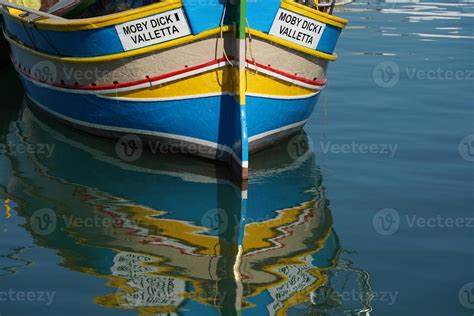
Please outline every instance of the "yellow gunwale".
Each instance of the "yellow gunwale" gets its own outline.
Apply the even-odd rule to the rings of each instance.
[[[313,9],[301,4],[294,2],[294,0],[281,0],[281,8],[286,9],[305,16],[340,28],[345,28],[348,23],[348,20]]]
[[[291,42],[272,35],[267,34],[257,30],[247,28],[247,32],[254,36],[273,42],[291,49],[317,57],[331,61],[337,60],[337,54],[329,54],[308,48]]]
[[[4,32],[5,38],[12,44],[33,54],[46,59],[63,62],[82,63],[87,63],[106,62],[119,59],[132,57],[153,52],[171,48],[177,46],[186,44],[219,34],[221,32],[228,32],[232,30],[232,26],[224,26],[221,28],[217,28],[205,31],[197,35],[186,36],[178,39],[134,50],[107,55],[90,57],[69,57],[59,56],[35,50],[23,44],[18,42],[10,37]]]
[[[95,29],[114,25],[138,19],[159,13],[183,7],[182,6],[182,0],[166,0],[166,1],[145,6],[117,13],[98,17],[82,19],[45,19],[34,22],[37,27],[44,30],[65,31],[77,31]],[[281,8],[289,10],[294,12],[317,20],[337,27],[344,28],[349,22],[345,19],[321,12],[290,0],[281,0]],[[26,17],[20,17],[23,11],[12,9],[1,9],[4,13],[25,24],[29,24]]]
[[[95,29],[114,25],[145,17],[159,13],[183,7],[182,6],[182,0],[167,0],[167,1],[149,5],[142,7],[108,15],[98,17],[82,19],[55,19],[51,18],[35,21],[34,25],[43,30],[64,31],[77,31]],[[29,24],[26,17],[25,19],[19,15],[25,12],[13,9],[6,10],[2,8],[2,11],[17,20],[27,25]]]

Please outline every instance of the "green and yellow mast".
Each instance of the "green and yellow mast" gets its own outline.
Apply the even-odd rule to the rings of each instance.
[[[247,212],[247,188],[249,148],[248,139],[246,113],[247,113],[246,102],[247,81],[246,74],[246,40],[247,36],[246,29],[247,24],[246,9],[246,0],[238,0],[235,6],[237,14],[234,15],[236,28],[236,57],[238,65],[238,100],[240,111],[241,161],[241,177],[242,181],[241,200],[241,212],[239,220],[237,235],[237,251],[235,255],[235,260],[233,268],[235,283],[235,309],[236,315],[242,315],[243,299],[243,284],[241,272],[241,268],[243,253],[243,244],[245,232],[245,227]]]
[[[237,43],[238,51],[239,89],[239,102],[241,106],[246,106],[246,86],[247,88],[246,79],[246,24],[246,0],[240,0],[238,8],[237,35],[238,38]]]
[[[228,16],[233,26],[235,40],[232,49],[233,62],[234,94],[234,106],[232,119],[229,120],[228,124],[232,124],[234,128],[233,143],[232,147],[234,154],[233,166],[239,178],[244,180],[248,179],[248,171],[249,163],[248,159],[249,153],[246,112],[246,93],[247,89],[246,66],[246,0],[226,0],[226,7],[232,9]]]

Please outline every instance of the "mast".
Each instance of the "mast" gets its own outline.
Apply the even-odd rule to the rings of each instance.
[[[233,150],[237,159],[234,159],[234,168],[239,178],[244,180],[248,179],[249,157],[249,152],[247,120],[247,110],[246,106],[247,102],[246,95],[247,88],[246,71],[246,6],[246,0],[227,0],[232,9],[232,21],[234,28],[234,34],[235,38],[233,50],[234,62],[233,68],[235,72],[234,78],[236,83],[234,89],[234,107],[232,121],[234,127],[233,144]]]
[[[237,251],[233,269],[236,286],[236,292],[235,307],[237,315],[243,315],[242,308],[243,292],[244,292],[241,272],[241,268],[243,253],[243,243],[245,232],[245,227],[247,212],[247,189],[248,187],[246,179],[248,178],[248,153],[249,149],[248,142],[246,112],[246,91],[247,87],[246,72],[246,0],[240,0],[238,11],[237,46],[238,56],[238,96],[240,111],[241,139],[242,166],[241,212],[239,222],[239,227],[237,237]]]
[[[246,0],[240,0],[239,8],[238,21],[238,46],[238,54],[239,76],[239,102],[241,106],[246,106],[246,78],[245,74],[246,52]]]

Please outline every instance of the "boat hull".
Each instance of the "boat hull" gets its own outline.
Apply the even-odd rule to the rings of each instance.
[[[148,147],[159,146],[164,150],[168,150],[172,153],[191,154],[230,163],[240,159],[233,150],[235,126],[240,122],[229,120],[238,117],[240,107],[231,95],[223,95],[191,98],[187,99],[149,102],[117,101],[92,94],[80,94],[46,88],[24,77],[22,81],[28,96],[36,106],[50,115],[68,124],[94,134],[117,139],[130,135],[139,135]],[[259,97],[249,97],[246,103],[249,144],[249,152],[253,153],[278,142],[301,130],[311,114],[318,99],[318,94],[306,98],[290,100],[282,100]],[[267,113],[264,117],[260,113]]]
[[[71,22],[61,29],[57,23],[38,22],[38,28],[27,31],[16,27],[21,19],[8,12],[6,36],[11,45],[13,62],[20,76],[28,96],[39,108],[61,121],[91,133],[121,140],[136,136],[142,145],[175,153],[195,155],[231,164],[242,178],[248,178],[249,154],[273,145],[301,130],[309,118],[326,83],[327,62],[335,59],[334,47],[345,22],[287,0],[249,3],[248,28],[233,27],[231,15],[220,2],[216,3],[194,7],[186,6],[186,2],[169,0],[132,14],[134,10],[104,21],[94,20],[95,28],[84,22]],[[183,21],[185,16],[188,24],[182,27],[183,36],[142,47],[122,33],[130,32],[130,27],[154,21],[161,14]],[[278,36],[273,29],[285,30],[285,23],[304,21],[301,25],[313,25],[310,30],[320,32],[313,37],[318,42],[312,47],[298,41],[303,37],[287,30]],[[64,46],[62,39],[69,33],[74,38],[84,36],[84,47],[71,50],[72,44]],[[28,44],[23,31],[31,33],[33,42],[38,32],[49,41]],[[96,39],[112,32],[109,45],[94,45]],[[255,13],[262,10],[266,13],[259,18]]]

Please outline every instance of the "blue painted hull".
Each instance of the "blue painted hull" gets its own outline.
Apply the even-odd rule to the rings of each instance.
[[[239,137],[240,131],[236,131],[240,118],[240,107],[235,101],[234,97],[229,95],[214,96],[181,100],[148,102],[120,101],[101,97],[94,94],[81,94],[45,88],[23,77],[22,81],[27,94],[36,105],[53,116],[89,132],[112,137],[121,137],[127,134],[140,135],[148,139],[186,146],[190,143],[217,148],[216,153],[210,148],[195,153],[199,156],[230,162],[232,156],[242,158],[235,149],[235,139]],[[308,98],[287,100],[258,97],[248,97],[246,108],[249,144],[250,151],[255,151],[274,143],[300,130],[313,111],[319,94]]]

